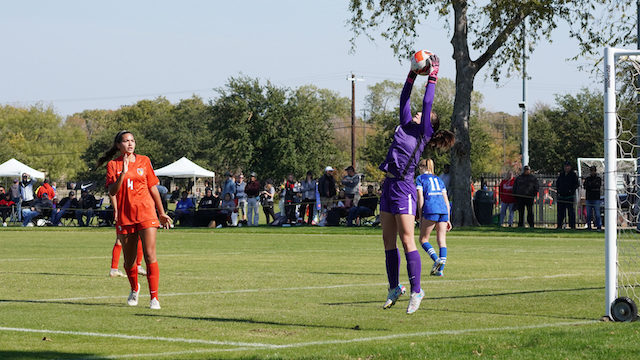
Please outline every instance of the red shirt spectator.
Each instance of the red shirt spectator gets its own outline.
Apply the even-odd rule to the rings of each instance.
[[[39,187],[36,194],[37,198],[41,198],[44,193],[48,193],[48,198],[52,200],[53,199],[55,198],[55,192],[53,188],[49,183],[49,179],[45,179],[43,185]]]
[[[502,180],[499,186],[500,201],[504,203],[516,203],[515,199],[513,195],[513,188],[515,180],[515,179],[516,178],[512,177],[508,180],[506,179]]]

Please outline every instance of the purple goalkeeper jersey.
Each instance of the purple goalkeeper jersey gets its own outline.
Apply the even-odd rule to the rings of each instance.
[[[400,125],[396,127],[393,142],[384,161],[379,167],[383,171],[387,172],[400,179],[414,183],[415,171],[420,158],[425,147],[433,135],[433,129],[431,124],[430,117],[432,107],[435,93],[435,84],[428,82],[423,100],[423,107],[421,124],[416,124],[412,122],[412,117],[410,103],[410,97],[414,80],[408,77],[403,88],[400,100]]]

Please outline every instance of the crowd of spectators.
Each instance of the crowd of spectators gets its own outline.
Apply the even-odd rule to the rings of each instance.
[[[375,216],[378,202],[378,194],[372,184],[364,195],[361,185],[362,175],[356,173],[354,168],[350,166],[344,169],[345,175],[338,181],[333,167],[327,166],[319,178],[314,178],[312,171],[307,172],[306,177],[299,182],[293,174],[289,174],[280,184],[271,179],[266,179],[261,182],[255,172],[251,172],[247,183],[243,173],[234,174],[228,170],[224,174],[224,178],[219,187],[213,187],[209,181],[205,182],[204,196],[198,202],[198,192],[191,193],[182,190],[180,201],[176,195],[177,189],[173,193],[170,200],[176,202],[175,211],[170,212],[177,226],[211,227],[215,228],[231,226],[257,226],[262,215],[266,224],[286,226],[311,225],[346,225],[351,226],[358,223],[358,219]],[[277,214],[275,204],[279,204]],[[320,204],[318,212],[317,199]]]

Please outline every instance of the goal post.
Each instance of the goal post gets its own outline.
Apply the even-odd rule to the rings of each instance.
[[[605,234],[605,289],[606,315],[613,320],[627,321],[635,319],[637,312],[636,303],[640,302],[635,292],[636,287],[640,288],[638,274],[637,261],[640,257],[636,249],[640,244],[640,236],[638,232],[638,194],[640,174],[640,141],[638,135],[638,115],[640,91],[640,67],[637,63],[640,59],[640,50],[604,48],[604,182],[605,216],[604,220]],[[636,167],[631,170],[619,168],[621,158],[627,162],[633,161]],[[624,314],[634,314],[625,319]],[[626,203],[622,204],[621,197]]]

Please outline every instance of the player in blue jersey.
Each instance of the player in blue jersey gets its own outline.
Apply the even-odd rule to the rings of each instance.
[[[443,271],[446,261],[447,252],[446,241],[446,234],[452,227],[451,222],[449,220],[450,206],[445,186],[443,181],[438,176],[434,175],[434,163],[432,159],[422,160],[419,162],[420,174],[416,180],[416,187],[418,195],[418,206],[420,210],[421,217],[420,226],[420,242],[423,248],[430,256],[434,262],[430,275],[443,276]],[[429,242],[429,237],[434,228],[436,229],[436,237],[439,248],[439,257]]]
[[[449,149],[455,140],[452,132],[439,130],[439,119],[431,111],[435,94],[435,88],[439,66],[439,59],[432,53],[430,60],[432,67],[426,86],[422,111],[412,115],[410,103],[410,97],[414,82],[417,76],[415,72],[410,71],[403,88],[400,99],[400,124],[395,130],[392,144],[383,163],[379,167],[385,174],[386,178],[383,185],[380,203],[380,218],[383,234],[389,290],[384,309],[391,307],[406,290],[399,282],[400,258],[397,242],[399,236],[404,249],[411,288],[411,296],[406,314],[412,314],[417,310],[424,295],[420,285],[421,261],[414,238],[414,227],[416,211],[416,187],[414,182],[415,172],[419,158],[427,145],[435,149]]]

